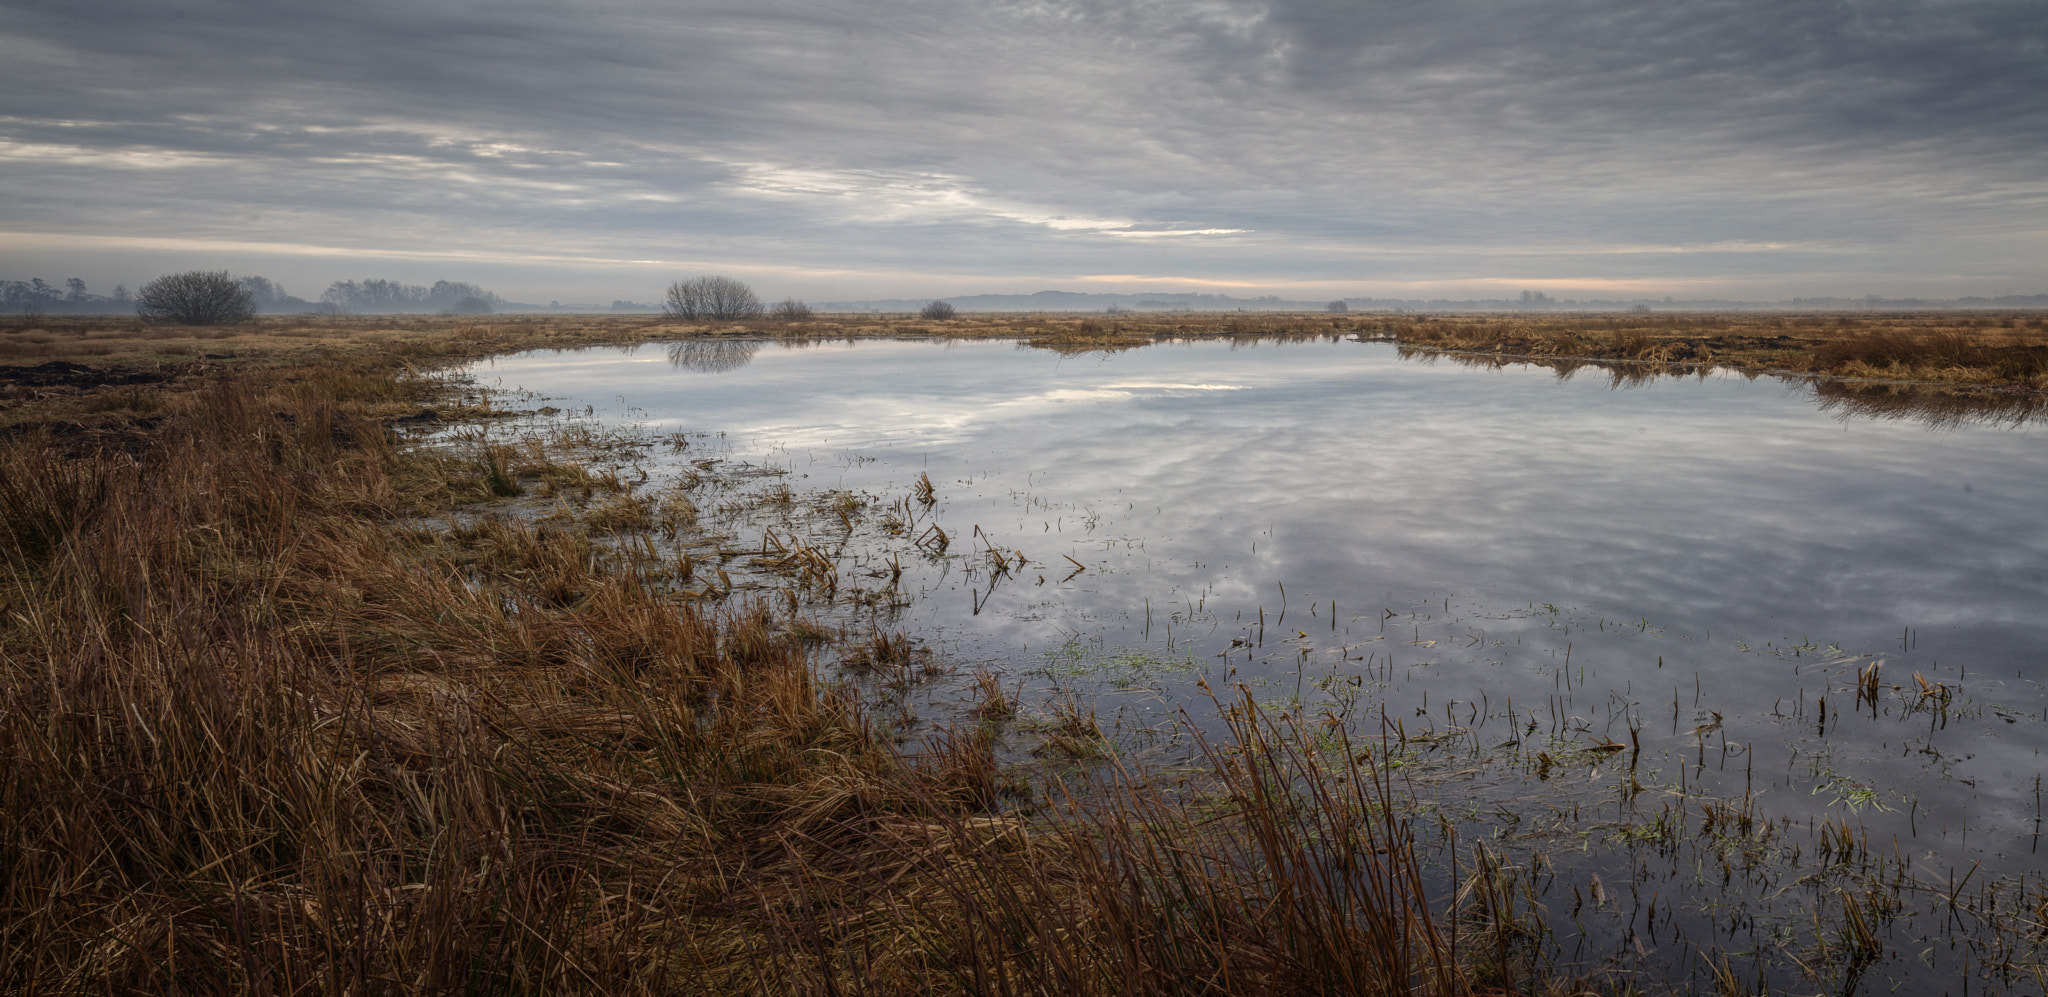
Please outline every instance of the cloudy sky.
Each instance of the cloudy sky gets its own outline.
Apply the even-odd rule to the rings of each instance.
[[[2041,0],[646,0],[354,3],[302,0],[4,0],[0,25],[0,278],[83,276],[97,290],[199,265],[270,275],[307,298],[340,277],[473,280],[523,300],[653,300],[670,278],[717,271],[748,279],[766,295],[831,299],[1041,290],[1189,290],[1290,296],[1632,296],[1956,295],[2048,292],[2048,3]]]

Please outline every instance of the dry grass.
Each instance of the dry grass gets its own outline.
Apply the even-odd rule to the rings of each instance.
[[[562,454],[468,440],[438,449],[403,444],[391,413],[461,409],[457,388],[367,360],[239,372],[125,390],[96,426],[30,420],[0,444],[0,994],[879,993],[1454,993],[1461,981],[1438,941],[1387,782],[1359,757],[1335,780],[1281,729],[1239,722],[1237,741],[1211,754],[1213,785],[1198,814],[1122,772],[1074,800],[1115,802],[997,813],[1020,790],[1000,773],[987,727],[955,730],[907,752],[889,744],[851,696],[821,682],[810,632],[755,605],[670,596],[608,531],[686,526],[694,507],[615,492],[569,523],[459,513],[445,530],[406,525],[519,489],[592,487]],[[908,669],[920,656],[905,636],[875,632],[860,642],[869,661]]]
[[[816,687],[805,655],[772,639],[758,611],[705,612],[664,602],[581,536],[499,518],[443,536],[394,533],[389,519],[491,489],[490,460],[407,453],[311,378],[296,385],[230,384],[198,392],[141,456],[61,457],[47,438],[16,438],[0,450],[8,622],[0,648],[5,775],[0,777],[0,959],[6,992],[439,992],[463,989],[670,991],[699,934],[687,891],[657,902],[661,883],[745,867],[751,831],[857,823],[867,797],[889,795],[929,809],[947,799],[896,757],[871,745],[855,707]],[[834,782],[873,788],[848,795],[815,791]]]
[[[57,317],[0,328],[0,366],[82,360],[129,375],[176,383],[216,376],[225,368],[295,368],[310,363],[394,358],[421,367],[524,349],[638,344],[654,340],[684,340],[694,352],[688,362],[732,365],[752,356],[748,340],[837,341],[866,338],[1015,339],[1035,347],[1070,353],[1126,350],[1165,340],[1244,337],[1309,339],[1363,334],[1388,338],[1410,348],[1484,354],[1506,359],[1607,361],[1678,370],[1710,365],[1757,372],[1777,370],[1852,378],[2048,391],[2048,318],[2035,313],[1910,312],[1806,315],[1772,313],[1570,314],[1405,314],[1169,313],[1104,316],[967,314],[943,322],[896,316],[826,315],[806,320],[679,324],[651,316],[498,316],[268,317],[247,325],[217,329],[151,326],[118,317]],[[0,390],[0,418],[21,404],[20,391]],[[100,388],[105,380],[55,390]]]
[[[2005,383],[2042,385],[2048,372],[2048,336],[2022,334],[2006,329],[1943,328],[1916,330],[1893,328],[1877,328],[1823,343],[1813,351],[1816,369],[1858,377],[1891,378],[1974,383]]]
[[[477,993],[1458,994],[1530,988],[1496,944],[1481,974],[1452,952],[1418,871],[1403,795],[1367,747],[1274,721],[1243,703],[1220,704],[1231,730],[1184,792],[1120,768],[1087,703],[1054,703],[1048,753],[1089,763],[1074,791],[1023,788],[996,763],[994,729],[1020,711],[990,675],[962,727],[898,748],[851,694],[819,680],[826,660],[913,679],[931,664],[910,636],[876,630],[821,646],[818,626],[707,588],[692,594],[662,584],[693,569],[636,558],[616,534],[688,532],[699,514],[686,489],[649,497],[542,441],[500,444],[478,433],[437,449],[407,445],[394,427],[489,415],[488,398],[414,372],[494,350],[634,341],[665,330],[648,320],[355,320],[304,327],[275,322],[232,342],[240,360],[163,360],[158,341],[114,323],[56,340],[104,344],[120,362],[7,391],[9,432],[0,435],[0,993]],[[1746,318],[1708,327],[1393,320],[1277,317],[961,318],[943,324],[806,321],[800,335],[1021,335],[1057,348],[1110,349],[1196,334],[1326,337],[1380,331],[1436,349],[1521,341],[1555,359],[1608,350],[1644,370],[1737,335],[1776,345]],[[1969,370],[2035,348],[2038,328],[1991,324],[1956,333],[1820,325],[1809,352],[1875,371]],[[537,522],[466,509],[513,493],[559,501]],[[1522,929],[1510,903],[1476,893],[1499,941]],[[1835,405],[1895,404],[1847,382]],[[801,574],[810,561],[795,540],[769,551]]]
[[[1667,371],[1713,366],[1749,371],[1782,371],[1844,378],[1993,387],[2030,392],[2048,391],[2048,319],[2029,313],[1916,313],[1854,315],[1682,314],[1648,316],[1493,316],[1463,315],[1389,319],[1383,326],[1403,347],[1482,354],[1509,360],[1629,362]]]

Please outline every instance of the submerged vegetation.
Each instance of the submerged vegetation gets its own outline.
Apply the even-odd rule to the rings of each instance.
[[[0,447],[0,702],[0,992],[1093,993],[1453,993],[1465,988],[1417,879],[1413,836],[1389,798],[1394,786],[1364,753],[1325,779],[1284,726],[1250,716],[1214,760],[1200,815],[1113,766],[1067,792],[1000,787],[990,732],[1015,710],[994,687],[979,721],[900,745],[886,737],[855,691],[822,680],[815,628],[770,597],[747,599],[724,585],[677,586],[689,566],[608,537],[687,524],[695,510],[675,499],[637,504],[617,475],[575,465],[572,441],[504,448],[477,436],[432,446],[405,442],[402,430],[456,411],[487,419],[489,401],[391,362],[364,361],[217,375],[157,391],[152,404],[104,409],[91,433],[74,422],[22,422]],[[510,495],[576,498],[539,520],[462,511]],[[861,653],[879,665],[909,655],[905,637],[875,633]]]
[[[1691,864],[1697,883],[1755,881],[1816,899],[1813,924],[1777,937],[1814,987],[1842,993],[1902,951],[1915,902],[1984,935],[1974,970],[2023,984],[2042,978],[2041,884],[1929,883],[1844,817],[1796,832],[1742,796],[1719,800],[1637,778],[1638,738],[1588,743],[1565,728],[1479,739],[1484,720],[1366,724],[1372,663],[1319,679],[1327,700],[1258,700],[1258,689],[1202,681],[1217,736],[1189,723],[1175,767],[1148,767],[1072,686],[1040,704],[981,669],[958,716],[913,726],[903,690],[944,671],[928,647],[856,611],[892,600],[890,561],[856,574],[817,535],[868,521],[927,555],[946,553],[928,475],[897,502],[846,492],[803,494],[779,479],[721,492],[713,461],[658,489],[631,473],[637,451],[688,439],[612,440],[579,425],[517,439],[460,428],[501,420],[503,399],[434,372],[446,361],[523,348],[638,342],[671,334],[655,319],[293,320],[201,331],[79,320],[0,334],[15,361],[0,421],[0,993],[450,993],[1479,994],[1655,991],[1659,981],[1619,975],[1583,982],[1549,933],[1588,910],[1646,909],[1651,946],[1677,900],[1559,879],[1544,851],[1608,849],[1629,867]],[[747,363],[759,336],[1007,336],[1063,353],[1116,350],[1186,335],[1392,336],[1404,344],[1473,351],[1485,341],[1413,319],[1357,316],[801,320],[712,327],[670,349],[674,363],[714,371]],[[1580,802],[1546,801],[1551,820],[1499,812],[1491,841],[1460,839],[1478,804],[1454,788],[1484,764],[1545,780],[1570,771],[1615,819],[1582,820]],[[1882,683],[1874,663],[1855,685],[1857,707],[1947,718],[1949,689]],[[1071,646],[1047,656],[1054,682],[1111,671],[1139,679],[1182,662]],[[1992,361],[2038,330],[1993,325],[1943,357]],[[1832,771],[1815,778],[1849,812],[1884,804],[1869,787]],[[1721,993],[1748,993],[1766,974],[1723,958],[1705,972]],[[1903,349],[1842,353],[1868,370],[1928,369]],[[1003,551],[972,533],[949,541],[996,572],[1013,570]],[[1619,359],[1678,364],[1676,332]],[[1782,885],[1772,878],[1816,851],[1822,871]],[[720,531],[741,520],[761,528],[757,546]],[[1720,718],[1688,734],[1705,751]]]

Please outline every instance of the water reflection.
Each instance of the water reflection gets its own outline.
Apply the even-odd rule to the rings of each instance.
[[[928,474],[937,492],[930,519],[961,540],[941,557],[872,525],[819,517],[817,542],[841,554],[849,580],[900,571],[909,604],[891,624],[935,640],[948,661],[992,664],[1011,680],[1058,685],[1088,662],[1105,706],[1141,727],[1193,698],[1194,682],[1244,682],[1262,702],[1320,704],[1317,687],[1367,690],[1406,734],[1458,735],[1502,757],[1565,756],[1597,739],[1640,740],[1646,792],[1622,804],[1652,810],[1676,790],[1758,801],[1767,813],[1795,822],[1849,818],[1936,866],[2017,872],[2031,863],[2035,783],[2048,742],[2048,518],[2039,515],[2048,451],[2030,427],[2040,407],[1994,410],[1851,385],[1810,386],[1710,373],[1660,379],[1633,367],[1574,377],[1585,366],[1406,361],[1385,343],[1194,341],[1113,352],[1054,353],[997,342],[864,342],[837,349],[748,349],[751,366],[677,364],[718,377],[689,377],[604,351],[502,358],[477,372],[504,385],[591,401],[605,418],[660,432],[723,432],[723,451],[693,445],[688,458],[780,468],[790,489],[842,489],[892,503]],[[1600,766],[1543,768],[1552,794],[1599,785]],[[1882,701],[1866,706],[1855,694],[1859,673],[1882,675]],[[990,571],[985,547],[1027,556],[1023,568]]]
[[[1903,386],[1875,383],[1816,381],[1810,387],[1821,410],[1852,418],[1908,420],[1939,429],[1953,429],[1974,423],[2015,428],[2048,418],[2048,395],[1963,390],[1933,386]]]
[[[1783,379],[1811,398],[1821,410],[1852,418],[1911,420],[1935,429],[1952,429],[1971,424],[2016,427],[2048,417],[2048,398],[2036,393],[1974,387],[1966,384],[1895,383],[1825,379],[1787,376]],[[1464,366],[1488,369],[1535,367],[1550,370],[1563,382],[1586,370],[1599,371],[1613,388],[1639,387],[1665,379],[1725,376],[1723,371],[1710,365],[1655,362],[1595,360],[1575,357],[1516,357],[1475,353],[1458,353],[1402,347],[1400,357],[1427,364],[1444,361]],[[1767,376],[1750,373],[1735,375],[1753,378]]]
[[[1041,563],[1089,565],[1079,578],[983,577],[950,560],[905,575],[921,591],[904,624],[947,637],[963,655],[1022,661],[1071,632],[1142,644],[1148,605],[1158,632],[1213,656],[1243,615],[1337,602],[1339,628],[1434,600],[1440,616],[1508,613],[1546,604],[1591,617],[1594,635],[1573,638],[1575,661],[1618,688],[1695,674],[1743,697],[1710,706],[1733,718],[1729,732],[1776,737],[1772,708],[1804,692],[1802,642],[1848,654],[1885,654],[1930,675],[1974,661],[1973,673],[2037,682],[2048,635],[2048,526],[2036,511],[2048,464],[2037,437],[1942,416],[1955,433],[1835,416],[1892,404],[1891,395],[1827,393],[1825,412],[1775,381],[1726,376],[1626,381],[1635,391],[1530,367],[1408,363],[1383,344],[1168,343],[1122,353],[1060,356],[1000,343],[868,343],[804,352],[702,340],[670,356],[716,378],[653,377],[623,354],[538,355],[497,361],[496,377],[544,393],[623,398],[650,429],[725,432],[735,459],[788,466],[804,484],[899,496],[921,472],[937,481],[948,531],[984,535]],[[1396,663],[1438,669],[1445,681],[1541,698],[1554,683],[1549,617],[1488,627],[1503,644],[1479,656],[1396,649]],[[1663,639],[1647,652],[1601,630],[1600,620],[1642,620]],[[1907,627],[1922,635],[1910,654],[1889,650]]]
[[[745,367],[753,359],[762,344],[757,340],[731,339],[691,339],[672,343],[667,348],[668,362],[677,367],[704,373],[725,373]]]

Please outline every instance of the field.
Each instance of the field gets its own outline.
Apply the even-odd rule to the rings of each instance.
[[[1570,980],[1548,970],[1506,873],[1486,860],[1447,881],[1425,869],[1429,836],[1389,758],[1396,748],[1214,694],[1230,733],[1175,783],[1105,762],[1022,779],[997,763],[992,733],[1024,709],[991,680],[959,724],[907,744],[885,737],[867,702],[819,668],[826,649],[912,683],[926,663],[912,635],[837,632],[782,604],[719,592],[702,566],[635,539],[691,530],[698,509],[689,495],[643,504],[585,441],[561,436],[513,449],[456,433],[445,446],[410,443],[414,430],[497,419],[500,401],[440,372],[453,362],[507,351],[695,336],[998,337],[1081,353],[1192,335],[1375,336],[1472,362],[1609,363],[1617,372],[1711,364],[2030,398],[2043,388],[2048,336],[2030,316],[1733,317],[1168,316],[846,319],[701,328],[643,319],[292,319],[197,333],[114,320],[55,321],[1,332],[0,557],[0,993],[809,993],[1146,994],[1623,992],[1628,983]],[[1035,719],[1047,750],[1086,760],[1101,730],[1080,708]],[[572,515],[550,522],[467,512],[517,492],[563,496]],[[1831,959],[1853,963],[1878,942],[1847,931]]]
[[[222,361],[286,363],[335,355],[388,354],[414,360],[476,356],[516,349],[638,342],[667,336],[1004,338],[1082,351],[1181,337],[1359,334],[1389,338],[1403,346],[1516,360],[1591,361],[1679,370],[1706,364],[1754,373],[1775,372],[2039,392],[2048,389],[2048,317],[2028,312],[1828,314],[1354,314],[1160,313],[1105,315],[969,315],[941,322],[906,316],[823,316],[810,321],[680,324],[649,316],[341,317],[271,317],[240,327],[196,329],[147,325],[122,317],[52,317],[0,326],[0,363],[23,365],[55,360],[84,361],[127,368],[203,364]]]

